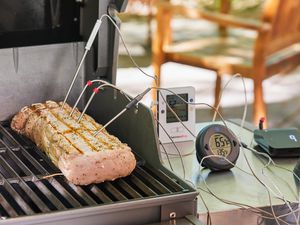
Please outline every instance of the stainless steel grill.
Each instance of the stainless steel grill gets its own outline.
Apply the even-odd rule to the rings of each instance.
[[[137,108],[129,110],[107,128],[110,133],[116,136],[123,142],[128,144],[136,155],[138,165],[130,176],[110,182],[85,186],[76,186],[68,182],[62,175],[45,179],[44,176],[56,174],[60,172],[36,145],[24,137],[17,134],[10,129],[9,122],[0,122],[0,224],[27,225],[38,224],[73,225],[77,224],[94,225],[132,225],[158,223],[172,219],[184,220],[187,215],[196,215],[196,191],[177,176],[163,166],[160,159],[156,130],[151,110],[141,103]],[[117,13],[123,11],[127,0],[113,0],[57,1],[41,0],[41,6],[36,8],[35,2],[24,0],[0,1],[0,15],[10,12],[10,17],[6,20],[0,20],[0,56],[0,121],[7,121],[24,106],[48,100],[61,101],[65,96],[80,57],[84,51],[84,44],[95,22],[102,14],[107,13],[118,23]],[[95,43],[88,55],[67,103],[73,105],[87,81],[101,78],[115,84],[118,46],[119,39],[116,30],[108,21],[104,21]],[[104,124],[123,109],[128,102],[124,95],[109,88],[104,88],[93,100],[87,112],[91,116],[99,123]],[[52,14],[49,5],[56,5],[59,18],[59,27],[46,24],[40,28],[38,20],[30,20],[28,25],[28,15],[42,15],[46,18]],[[92,91],[91,87],[86,93],[79,105],[79,109],[84,106]],[[60,33],[65,33],[64,39],[54,39]],[[69,24],[75,24],[75,29],[69,32]],[[70,4],[74,6],[74,13],[70,13]],[[41,34],[34,39],[30,38],[35,34]],[[185,224],[197,224],[193,221]],[[20,17],[14,16],[17,11]],[[14,23],[21,26],[14,27]],[[74,38],[74,31],[78,38]]]
[[[0,211],[2,220],[15,217],[52,212],[59,210],[77,209],[82,207],[116,203],[116,202],[129,201],[187,192],[190,191],[180,185],[174,180],[161,171],[156,170],[145,164],[143,160],[138,160],[138,165],[134,171],[130,176],[110,182],[85,186],[77,186],[69,182],[63,177],[54,177],[43,179],[43,177],[49,175],[60,172],[51,162],[31,141],[24,137],[17,134],[9,128],[9,124],[7,122],[0,124],[0,133],[1,137],[0,142]]]

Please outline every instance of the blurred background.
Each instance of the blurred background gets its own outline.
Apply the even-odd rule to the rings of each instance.
[[[158,24],[169,23],[173,42],[192,41],[192,46],[197,45],[195,40],[205,37],[206,43],[211,42],[212,48],[206,50],[205,54],[213,52],[215,59],[223,62],[223,58],[218,57],[224,55],[224,63],[228,59],[222,43],[219,47],[219,43],[213,41],[216,33],[223,38],[222,42],[232,36],[236,39],[229,39],[236,46],[230,46],[230,60],[237,56],[255,55],[259,32],[250,26],[261,26],[266,19],[266,6],[266,1],[262,0],[209,0],[129,0],[126,11],[120,15],[122,22],[121,29],[128,48],[137,64],[145,71],[150,74],[154,74],[153,63],[158,56],[153,54],[154,42],[162,36],[157,30]],[[300,78],[300,68],[296,66],[300,59],[287,59],[297,63],[292,69],[285,69],[262,81],[263,95],[267,110],[268,127],[300,127],[300,94],[299,90]],[[216,71],[199,66],[170,62],[161,64],[161,87],[171,87],[194,86],[196,90],[196,102],[203,102],[214,105],[216,75]],[[132,95],[136,95],[153,84],[153,80],[143,75],[133,64],[127,54],[124,45],[120,42],[120,52],[117,76],[117,85]],[[221,101],[221,111],[226,119],[235,118],[242,118],[245,101],[244,90],[241,79],[236,77],[224,91]],[[169,4],[178,9],[188,9],[185,16],[175,14],[169,22],[157,17],[158,7],[165,4]],[[254,84],[253,79],[245,78],[248,106],[247,121],[252,122],[253,116]],[[210,121],[212,117],[211,110],[203,107],[197,107],[196,122]],[[233,76],[225,71],[222,75],[222,87]],[[232,22],[249,24],[244,27],[233,26],[225,27],[226,23]],[[151,93],[142,101],[149,106],[153,99]],[[200,19],[188,18],[193,14],[195,10],[199,10]],[[293,51],[300,49],[293,42]],[[239,42],[247,49],[242,51]],[[228,19],[223,23],[219,23],[223,18]],[[211,20],[211,16],[217,15],[216,19]],[[201,12],[205,12],[207,16],[202,17]],[[257,74],[254,66],[254,76]],[[223,2],[227,4],[224,9]],[[195,50],[193,54],[199,53]]]

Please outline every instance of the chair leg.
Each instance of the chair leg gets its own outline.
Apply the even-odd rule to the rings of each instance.
[[[221,88],[222,80],[221,75],[217,72],[216,80],[215,85],[215,94],[214,107],[217,108],[219,104],[220,96],[221,92]]]
[[[253,122],[255,125],[259,123],[260,118],[264,117],[265,119],[267,115],[266,105],[264,101],[263,90],[262,80],[254,80],[254,93],[253,112]]]

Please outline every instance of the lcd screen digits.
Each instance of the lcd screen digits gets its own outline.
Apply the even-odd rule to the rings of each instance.
[[[178,96],[174,95],[167,95],[166,98],[167,102],[172,109],[182,121],[188,121],[188,104],[187,104],[181,100]],[[167,123],[179,122],[175,116],[167,106],[167,113],[166,115]],[[178,95],[186,101],[188,101],[188,94],[180,94]]]
[[[216,133],[212,135],[209,140],[209,146],[214,155],[219,155],[225,157],[226,157],[230,154],[231,150],[231,144],[230,139],[228,139],[225,135],[218,133]]]

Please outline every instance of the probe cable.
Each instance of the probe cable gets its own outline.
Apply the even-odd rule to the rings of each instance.
[[[156,121],[163,130],[168,137],[171,141],[177,152],[180,157],[180,159],[183,171],[183,177],[185,180],[186,175],[185,164],[184,166],[183,158],[181,154],[181,153],[171,137],[166,130],[157,119],[155,119]],[[167,151],[166,154],[168,155]]]
[[[196,186],[192,182],[185,178],[186,177],[186,173],[185,166],[183,160],[183,156],[179,150],[175,143],[166,130],[159,121],[155,117],[155,120],[163,130],[170,140],[175,148],[177,152],[180,157],[181,165],[182,163],[183,175],[184,179],[193,185],[193,186],[196,190]],[[201,194],[199,194],[200,197],[202,202],[206,209],[207,213],[207,225],[212,225],[212,222],[210,212],[208,207]],[[169,156],[170,154],[166,150],[163,144],[159,141],[165,153],[170,167],[173,172],[173,170],[172,165],[170,161]],[[173,111],[172,113],[178,117],[176,113]],[[165,102],[165,98],[164,101],[167,105],[169,107],[170,107],[166,101]],[[187,154],[188,155],[192,153]],[[172,110],[171,107],[170,109]],[[188,129],[187,127],[186,129]],[[162,97],[163,99],[163,96]],[[194,150],[193,151],[194,153]]]
[[[70,118],[73,114],[75,110],[75,109],[79,103],[80,100],[85,92],[88,86],[89,88],[93,83],[98,82],[98,84],[102,83],[105,84],[110,87],[116,90],[117,90],[125,96],[129,101],[131,100],[129,96],[120,89],[114,85],[113,85],[108,82],[104,80],[98,79],[94,79],[96,80],[91,80],[87,81],[87,82],[80,94],[76,101],[76,102],[73,107],[71,113],[69,115]],[[100,88],[98,87],[97,89],[99,90]]]
[[[212,225],[212,222],[210,212],[208,207],[205,201],[204,200],[203,196],[199,193],[199,195],[203,204],[206,209],[207,213],[207,219],[206,224],[208,225]],[[196,185],[191,181],[187,179],[185,179],[185,181],[191,184],[194,188],[195,189],[197,189]]]
[[[118,31],[125,48],[127,52],[127,53],[129,56],[134,65],[145,75],[151,77],[155,80],[156,80],[156,77],[152,76],[151,76],[147,74],[136,64],[131,55],[126,45],[121,32],[119,29],[119,28],[112,19],[109,15],[104,15],[102,16],[106,16],[114,25]],[[174,111],[172,113],[176,116],[178,117]],[[180,120],[179,121],[183,124],[181,120],[179,119],[181,118],[176,118]],[[243,126],[243,121],[241,125]],[[244,110],[244,114],[245,116],[245,112]],[[274,219],[278,222],[276,219],[276,218]],[[112,118],[115,119],[117,118]],[[245,117],[244,115],[243,117]],[[243,120],[244,122],[244,119]],[[270,200],[271,202],[271,199]]]
[[[270,190],[273,190],[270,188],[259,178],[257,176],[254,172],[253,169],[250,164],[247,157],[246,156],[243,150],[242,151],[242,153],[251,172],[257,181],[263,186],[264,186],[268,194],[269,201],[272,213],[277,224],[280,225],[280,224],[277,217],[276,216],[274,209],[274,207],[272,203],[271,195],[270,194]],[[243,149],[243,147],[241,148]]]
[[[262,181],[255,173],[251,165],[250,164],[248,159],[244,151],[243,146],[242,147],[242,153],[251,172],[255,178],[266,190],[268,194],[269,201],[271,210],[275,220],[278,225],[280,225],[276,216],[272,202],[272,200],[270,192],[272,192],[276,197],[276,195],[271,188]],[[229,84],[234,79],[239,76],[240,77],[242,78],[242,81],[244,93],[244,101],[245,99],[244,106],[244,110],[242,120],[240,126],[240,132],[244,131],[243,130],[245,119],[246,119],[248,102],[247,101],[247,95],[246,86],[244,80],[244,78],[239,74],[237,74],[229,80],[224,88],[222,89],[221,94],[222,94],[224,90]],[[290,206],[284,198],[284,201],[290,209]],[[217,108],[218,106],[219,108],[220,102],[219,100]],[[237,138],[240,140],[241,143],[240,137]]]
[[[271,181],[273,180],[271,179],[264,174],[264,169],[268,167],[269,164],[268,163],[266,167],[265,165],[262,169],[262,172],[263,176],[267,178],[277,190],[282,197],[282,199],[285,203],[292,213],[295,219],[297,225],[299,225],[299,222],[289,202],[288,203],[284,195],[275,183],[275,182]],[[244,111],[243,116],[240,127],[240,132],[243,132],[242,128],[243,128],[245,121],[248,107],[247,92],[244,77],[239,74],[237,74],[235,75],[241,77],[243,86],[244,88],[244,98],[245,96]],[[244,146],[242,146],[242,149],[244,157],[246,157],[246,155],[244,152]],[[274,162],[269,156],[269,162],[273,162],[274,164]]]
[[[272,164],[276,167],[277,167],[274,161],[269,157],[268,158],[268,162],[262,169],[262,175],[267,178],[279,193],[282,197],[278,197],[276,198],[280,199],[285,202],[286,206],[288,207],[290,211],[293,215],[294,218],[297,225],[299,225],[299,221],[298,220],[295,213],[295,210],[293,210],[290,203],[297,203],[294,201],[287,201],[284,195],[278,187],[269,177],[265,175],[264,170],[269,167],[269,166],[272,161]],[[242,148],[245,148],[249,150],[248,148],[243,145]],[[295,174],[292,170],[291,172],[294,174]],[[266,157],[265,154],[264,156]],[[298,177],[297,174],[296,176]],[[252,151],[251,149],[250,151]],[[288,185],[289,187],[289,184]],[[299,202],[298,203],[299,205]]]
[[[103,14],[102,17],[106,17],[114,26],[118,32],[120,36],[120,38],[127,53],[131,61],[138,70],[146,76],[152,78],[155,82],[157,86],[157,77],[155,74],[154,76],[147,73],[139,66],[133,58],[132,55],[129,50],[126,43],[122,33],[120,29],[113,19],[112,18],[112,17],[107,14]]]
[[[267,158],[273,166],[279,168],[283,170],[285,170],[291,173],[296,177],[298,181],[300,181],[300,177],[292,170],[282,167],[276,164],[273,160],[268,154],[261,152],[258,151],[250,147],[243,143],[242,142],[243,147],[248,150],[256,154],[261,155]]]
[[[156,85],[157,84],[157,80],[156,76],[153,76],[148,74],[142,70],[140,66],[136,63],[131,54],[123,37],[122,33],[120,29],[113,19],[108,14],[104,14],[100,17],[101,18],[96,20],[95,24],[87,42],[84,53],[83,54],[79,64],[74,75],[65,97],[63,103],[61,107],[63,107],[67,100],[79,74],[79,72],[88,53],[99,31],[102,24],[102,21],[104,17],[108,19],[113,25],[118,32],[120,36],[122,42],[130,59],[136,68],[146,76],[147,76],[155,80]]]
[[[248,150],[254,153],[255,154],[261,155],[268,159],[268,163],[264,165],[264,167],[262,169],[262,173],[265,177],[265,175],[263,171],[266,169],[269,169],[271,173],[272,172],[269,168],[269,165],[271,165],[275,167],[289,172],[294,175],[295,178],[299,181],[300,181],[300,179],[298,175],[293,171],[286,168],[280,166],[275,163],[268,154],[261,152],[258,151],[250,147],[243,143],[242,142],[243,147]],[[292,189],[288,182],[283,179],[287,185],[288,186],[289,186],[292,191]],[[294,192],[295,197],[299,199],[299,192],[297,196]],[[289,201],[295,203],[299,203],[299,201]],[[278,189],[279,188],[275,185],[277,184],[272,184],[277,187],[276,189]],[[278,177],[277,175],[273,173],[273,175]],[[282,179],[281,176],[280,178]],[[266,177],[267,179],[267,176]]]
[[[260,211],[265,213],[269,213],[268,212],[263,210],[257,209]],[[213,107],[208,104],[204,103],[204,105],[207,105],[211,107],[211,108],[215,108]],[[199,104],[203,104],[201,103],[190,103],[195,105]],[[171,140],[173,145],[177,147],[175,144],[171,138]],[[163,89],[166,90],[172,93],[172,92],[173,91],[167,90],[169,89]],[[177,95],[178,94],[173,93],[174,94],[178,97],[181,97]],[[229,201],[225,202],[227,205],[228,203],[229,202],[230,204],[230,201]],[[253,175],[247,172],[249,175],[253,176]],[[246,206],[250,208],[251,208],[251,206],[249,207],[247,204]],[[223,122],[226,124],[225,119]],[[168,104],[166,101],[164,102],[167,104]],[[180,158],[182,158],[180,155],[179,153]],[[187,102],[187,104],[191,104],[189,103]],[[219,200],[221,199],[219,198],[218,198]],[[271,216],[273,215],[271,214],[270,214]],[[174,111],[173,114],[175,113]],[[224,159],[227,160],[229,159]],[[238,204],[240,203],[235,203]],[[216,198],[216,195],[215,196]],[[208,212],[209,214],[209,211]]]
[[[270,200],[270,206],[273,207],[271,200],[270,200],[270,197],[269,200]],[[244,110],[244,116],[243,117],[245,118],[245,115],[246,113],[245,112],[246,112],[246,110]],[[270,188],[269,187],[266,187],[267,191],[269,191]],[[277,219],[276,215],[273,215],[275,220]],[[252,168],[251,168],[251,171],[253,171]],[[185,103],[190,104],[188,102]],[[275,193],[272,191],[273,194]],[[181,97],[177,95],[178,97]],[[175,112],[173,112],[173,115]],[[255,174],[252,174],[254,176]],[[196,104],[195,102],[194,104]],[[291,212],[293,212],[292,210]],[[175,94],[175,93],[174,93]],[[165,102],[166,102],[166,101]],[[167,104],[167,103],[166,103]],[[177,118],[178,119],[178,118]],[[225,122],[225,121],[224,121]],[[243,123],[242,124],[243,124]],[[250,166],[251,167],[251,166]],[[258,178],[259,179],[259,178]],[[272,190],[272,189],[271,190]],[[276,194],[275,194],[276,195]]]
[[[243,117],[240,126],[240,132],[244,131],[242,130],[246,118],[248,102],[247,99],[247,92],[245,82],[243,77],[239,74],[235,74],[225,85],[221,92],[221,93],[218,104],[216,108],[219,109],[220,104],[222,95],[224,90],[232,81],[234,79],[238,77],[241,77],[244,90],[244,98],[245,96],[244,108]],[[274,212],[270,194],[269,190],[270,191],[276,196],[276,195],[271,188],[266,185],[254,172],[245,153],[244,152],[244,147],[242,144],[242,153],[250,170],[259,183],[260,183],[265,187],[268,192],[268,195],[271,209],[274,215],[275,216],[275,212]],[[294,212],[290,204],[286,201],[285,197],[275,183],[264,174],[264,168],[268,167],[270,161],[266,164],[262,170],[262,174],[269,180],[270,180],[272,184],[282,197],[283,198],[279,198],[284,201],[287,207],[289,208],[293,215],[297,224],[298,225],[299,225],[298,221]],[[215,119],[216,113],[214,113],[214,115],[213,122]],[[278,222],[275,217],[274,217],[277,223],[279,223]]]
[[[226,204],[234,205],[238,204],[239,206],[242,205],[246,206],[250,208],[254,208],[261,212],[265,213],[266,214],[272,215],[273,217],[276,221],[281,220],[279,221],[286,223],[284,224],[289,224],[284,221],[278,216],[276,216],[273,209],[273,205],[271,206],[272,214],[264,210],[260,209],[259,208],[250,206],[243,203],[239,203],[228,200],[226,200],[217,196],[210,188],[205,179],[202,175],[203,174],[199,173],[200,177],[201,177],[206,188],[209,193],[216,198],[222,202],[223,202]],[[200,166],[202,166],[204,160],[208,158],[219,158],[223,159],[229,163],[229,164],[234,165],[233,163],[229,161],[226,157],[217,155],[212,155],[203,157],[200,162]],[[247,174],[251,176],[254,176],[253,173],[250,173],[246,171],[235,165],[234,167]],[[268,193],[269,201],[271,201],[270,191],[267,188]],[[197,188],[202,189],[200,190],[204,191],[204,189],[198,186]]]
[[[164,146],[159,139],[159,143],[161,147],[162,146],[164,153],[166,154],[167,160],[171,170],[174,172],[174,170],[171,163],[169,155],[166,150]],[[158,120],[156,119],[155,119],[156,121]]]
[[[224,86],[221,91],[221,95],[220,93],[218,104],[216,108],[218,110],[220,106],[221,100],[223,93],[226,88],[232,81],[233,80],[238,77],[241,77],[244,90],[244,95],[245,99],[243,117],[240,126],[240,132],[242,132],[242,129],[244,125],[246,117],[248,104],[247,98],[247,94],[245,82],[243,76],[242,76],[239,74],[235,74]],[[293,214],[294,217],[296,221],[297,225],[299,224],[295,214],[294,213],[293,209],[292,209],[290,204],[286,201],[285,197],[275,183],[264,174],[264,168],[268,167],[270,160],[267,165],[266,164],[262,170],[262,173],[272,184],[282,197],[283,198],[279,198],[284,201],[287,206]],[[266,186],[267,185],[263,182],[262,182],[260,178],[258,178],[251,167],[247,157],[244,153],[243,144],[242,147],[243,155],[246,161],[249,168],[253,174],[253,175],[266,189],[271,190],[272,190],[270,187]],[[214,122],[215,120],[217,111],[215,111],[213,119]],[[271,200],[270,199],[270,204],[272,204],[271,202]],[[273,211],[272,205],[271,206],[271,207]],[[273,195],[274,193],[276,197],[276,195],[274,192]]]
[[[247,110],[248,103],[247,96],[247,94],[246,87],[243,76],[240,75],[242,74],[237,73],[232,76],[229,81],[226,82],[226,83],[221,90],[221,92],[219,96],[218,103],[216,107],[215,106],[216,110],[214,113],[212,121],[214,122],[216,119],[217,113],[219,110],[221,102],[222,97],[225,90],[232,81],[238,77],[240,77],[242,80],[244,91],[245,102],[244,103],[244,110],[242,119],[241,123],[241,127],[245,126],[244,125],[245,120],[248,108]]]
[[[134,106],[138,104],[142,99],[151,89],[152,88],[147,88],[146,90],[139,94],[128,103],[122,111],[121,111],[114,117],[109,121],[102,127],[97,131],[94,134],[94,136],[96,136],[102,131],[109,125],[118,118],[124,113],[128,110],[132,108]]]
[[[87,42],[86,47],[85,45],[85,50],[82,56],[79,64],[74,75],[71,83],[64,99],[63,103],[61,107],[63,108],[67,100],[72,89],[79,74],[79,72],[88,53],[92,45],[99,30],[101,26],[104,15],[103,15],[99,18],[101,19],[97,19],[94,26],[92,31]]]

